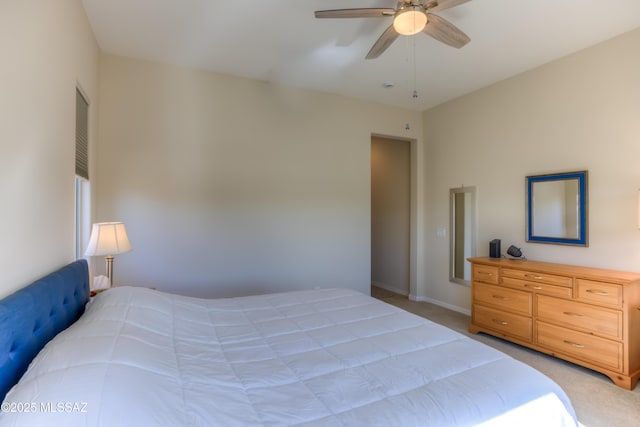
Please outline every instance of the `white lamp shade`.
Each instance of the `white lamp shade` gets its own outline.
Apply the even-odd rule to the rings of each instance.
[[[105,222],[103,223],[97,223],[93,224],[90,240],[87,248],[85,252],[85,256],[105,256],[114,255],[131,251],[132,249],[130,242],[126,233],[125,225],[121,222]]]

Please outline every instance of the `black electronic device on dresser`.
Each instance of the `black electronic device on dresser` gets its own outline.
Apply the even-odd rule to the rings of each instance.
[[[489,248],[489,254],[490,258],[500,258],[501,256],[501,240],[499,239],[492,239],[494,240],[490,241]]]

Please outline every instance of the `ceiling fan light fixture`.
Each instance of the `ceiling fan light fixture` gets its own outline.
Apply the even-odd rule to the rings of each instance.
[[[427,15],[421,7],[417,6],[411,6],[396,13],[393,23],[394,28],[397,33],[403,35],[412,35],[421,32],[425,27],[427,23]]]

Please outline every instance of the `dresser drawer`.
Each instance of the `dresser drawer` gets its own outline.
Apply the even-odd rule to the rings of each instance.
[[[502,285],[515,289],[534,292],[536,293],[567,298],[571,298],[573,294],[573,289],[570,287],[559,286],[540,282],[535,282],[504,276],[502,279]]]
[[[479,265],[473,264],[473,280],[486,283],[499,284],[499,268],[492,266]]]
[[[532,342],[532,322],[531,318],[501,311],[487,307],[475,305],[473,312],[473,321],[474,323],[485,327],[528,342]]]
[[[473,293],[474,303],[480,303],[504,310],[530,316],[532,315],[532,301],[533,295],[529,292],[519,291],[504,287],[494,285],[482,284],[473,284]]]
[[[600,366],[618,371],[622,369],[623,353],[623,347],[621,343],[564,328],[538,321],[536,324],[537,328],[536,339],[536,343],[553,351],[557,351]]]
[[[577,291],[576,298],[582,301],[600,305],[606,305],[618,307],[622,307],[622,286],[620,285],[610,283],[594,281],[583,279],[577,279]]]
[[[573,301],[559,299],[542,295],[537,295],[537,318],[543,321],[570,327],[598,335],[616,339],[622,339],[622,313],[621,311],[594,306]]]
[[[573,280],[571,277],[541,273],[531,271],[514,269],[504,268],[502,274],[502,275],[529,281],[533,283],[539,282],[567,287],[573,287]]]

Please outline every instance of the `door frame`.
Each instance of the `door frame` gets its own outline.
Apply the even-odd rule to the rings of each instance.
[[[424,223],[418,219],[424,218],[424,188],[423,181],[424,171],[423,152],[424,148],[422,143],[419,143],[417,139],[376,133],[371,133],[369,141],[374,137],[409,142],[410,146],[410,219],[409,224],[410,228],[409,233],[410,244],[409,253],[409,290],[408,299],[416,301],[424,301],[423,289],[419,289],[419,284],[424,283],[424,261],[420,262],[424,257]],[[371,208],[369,208],[369,216],[371,219]],[[369,182],[371,182],[371,167],[370,172]],[[370,240],[370,251],[371,249],[371,238]]]

